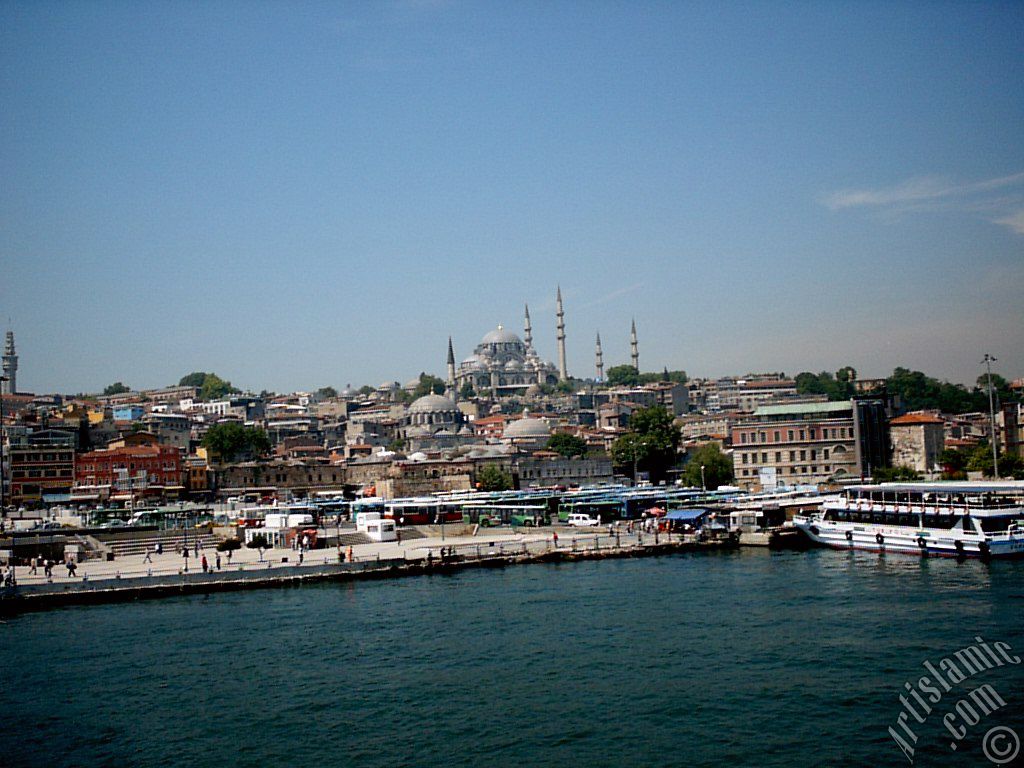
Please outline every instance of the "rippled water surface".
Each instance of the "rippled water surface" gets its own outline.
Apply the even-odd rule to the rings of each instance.
[[[920,678],[926,659],[936,663],[979,637],[1007,643],[1024,656],[1024,563],[977,563],[824,551],[788,554],[745,549],[735,553],[531,566],[346,585],[325,585],[61,610],[20,616],[0,625],[6,739],[0,765],[214,766],[585,765],[756,765],[761,766],[910,765],[886,729],[896,724],[904,682]],[[947,694],[917,732],[915,765],[986,765],[978,743],[989,728],[1006,724],[1024,737],[1024,665],[1008,665],[981,673]],[[990,683],[1007,704],[974,726],[953,751],[941,717],[980,683]]]

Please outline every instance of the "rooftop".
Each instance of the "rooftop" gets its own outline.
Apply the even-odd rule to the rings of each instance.
[[[767,405],[758,407],[754,412],[754,416],[792,416],[813,415],[817,416],[835,413],[850,413],[854,405],[849,401],[832,401],[830,402],[816,402],[776,405]]]

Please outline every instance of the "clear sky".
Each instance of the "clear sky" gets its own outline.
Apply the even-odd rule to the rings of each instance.
[[[0,316],[17,333],[20,390],[92,392],[118,379],[138,388],[170,384],[191,370],[214,370],[243,388],[289,390],[409,379],[424,370],[443,375],[448,334],[460,359],[498,322],[521,333],[523,303],[529,301],[539,353],[555,359],[554,292],[559,283],[565,299],[570,374],[593,376],[594,334],[603,336],[606,366],[628,361],[629,322],[635,315],[644,370],[685,369],[693,376],[829,369],[852,363],[864,377],[886,375],[898,364],[957,381],[974,381],[986,351],[1009,378],[1024,371],[1024,3],[922,2],[578,2],[466,3],[421,1],[371,3],[5,2],[0,7]]]

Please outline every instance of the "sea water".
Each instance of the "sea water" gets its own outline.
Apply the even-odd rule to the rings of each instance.
[[[0,668],[3,678],[1,765],[152,766],[399,766],[403,765],[632,766],[741,766],[910,765],[890,727],[913,749],[914,765],[987,765],[981,742],[990,729],[1003,726],[1024,739],[1024,664],[999,664],[945,690],[923,724],[908,718],[915,742],[898,725],[902,695],[933,665],[971,644],[1003,642],[1024,658],[1024,563],[986,563],[818,550],[804,553],[743,551],[472,570],[455,574],[186,597],[24,614],[0,624]],[[954,738],[964,724],[955,705],[981,684],[989,684],[1005,703]],[[954,732],[942,722],[952,711]]]

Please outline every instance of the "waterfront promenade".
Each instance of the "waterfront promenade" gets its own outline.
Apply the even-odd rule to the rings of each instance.
[[[701,542],[692,536],[647,532],[625,533],[621,530],[560,528],[535,531],[488,530],[484,533],[419,537],[400,542],[370,543],[306,551],[300,563],[298,551],[285,548],[235,550],[229,562],[227,553],[220,553],[220,569],[216,564],[217,553],[211,546],[200,550],[198,560],[191,549],[186,573],[181,551],[152,555],[149,563],[143,554],[112,560],[89,560],[80,564],[72,577],[63,563],[56,565],[48,578],[40,566],[34,575],[27,566],[17,567],[17,587],[5,590],[0,605],[4,612],[45,608],[77,603],[113,602],[140,598],[302,584],[318,581],[389,577],[534,562],[644,556],[709,547],[733,546],[731,541]],[[206,573],[199,564],[205,554],[209,566]]]

